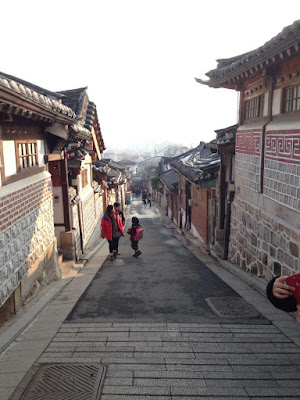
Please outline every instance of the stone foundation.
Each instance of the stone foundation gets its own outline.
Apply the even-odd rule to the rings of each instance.
[[[300,252],[300,230],[287,224],[284,220],[278,219],[268,214],[263,210],[253,204],[247,202],[237,196],[232,204],[231,230],[228,260],[237,265],[243,269],[260,277],[264,277],[268,280],[275,275],[291,275],[300,272],[299,258]]]

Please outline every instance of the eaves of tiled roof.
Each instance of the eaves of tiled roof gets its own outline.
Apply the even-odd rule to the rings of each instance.
[[[0,111],[10,112],[15,115],[19,115],[28,118],[35,118],[49,122],[58,121],[70,124],[75,122],[76,115],[70,108],[62,104],[59,97],[55,98],[55,94],[42,88],[41,92],[37,91],[38,86],[34,85],[30,87],[24,85],[22,80],[18,79],[6,74],[0,72]]]
[[[241,55],[226,59],[217,60],[218,64],[217,68],[206,73],[206,76],[208,76],[209,80],[195,79],[198,83],[205,84],[211,87],[223,87],[234,88],[238,81],[252,76],[265,69],[269,68],[273,65],[293,57],[299,55],[300,39],[300,20],[296,20],[294,23],[284,28],[280,33],[260,47],[254,50]]]
[[[83,87],[81,88],[59,91],[57,92],[62,98],[63,103],[70,108],[75,112],[78,118],[85,118],[86,109],[89,101],[87,93],[87,87]],[[86,102],[86,107],[84,107],[84,106]]]
[[[174,170],[171,170],[164,173],[159,176],[160,179],[165,185],[169,191],[173,191],[179,183],[179,174],[178,172]]]
[[[191,182],[197,184],[201,181],[206,180],[215,179],[217,171],[219,170],[221,160],[220,159],[220,155],[213,153],[207,144],[201,142],[201,144],[187,155],[181,155],[181,157],[177,157],[170,161],[171,167],[177,171],[185,177]]]
[[[217,135],[216,139],[213,140],[208,143],[208,146],[213,149],[224,148],[226,145],[231,151],[231,147],[235,145],[237,128],[238,128],[238,124],[232,126],[221,129],[215,131]]]

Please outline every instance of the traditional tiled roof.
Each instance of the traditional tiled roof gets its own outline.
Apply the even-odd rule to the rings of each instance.
[[[179,175],[177,171],[172,170],[168,171],[167,171],[159,176],[161,180],[165,185],[169,191],[173,191],[179,183]]]
[[[107,161],[99,160],[94,162],[93,161],[92,167],[94,170],[107,174],[110,169],[109,164]]]
[[[169,164],[176,170],[185,177],[193,183],[197,184],[204,180],[208,180],[215,179],[218,170],[220,165],[220,156],[217,154],[212,152],[208,145],[202,142],[199,146],[192,150],[182,155],[169,160]]]
[[[15,92],[20,96],[28,100],[38,104],[42,109],[47,109],[67,117],[75,119],[76,115],[73,110],[68,107],[61,102],[61,97],[55,93],[28,82],[16,77],[0,72],[0,87],[6,88]]]
[[[82,87],[84,88],[79,88],[75,89],[59,91],[57,92],[62,98],[63,103],[70,108],[76,113],[78,119],[84,118],[85,119],[86,112],[88,105],[89,101],[87,93],[87,87]]]
[[[238,128],[238,124],[232,126],[217,130],[215,130],[217,137],[213,140],[208,143],[209,147],[214,149],[219,148],[226,146],[233,145],[235,144],[237,128]]]
[[[62,98],[63,103],[72,109],[77,115],[78,125],[90,132],[91,132],[94,125],[96,132],[98,144],[101,150],[105,149],[104,143],[101,132],[96,106],[93,102],[89,101],[89,98],[87,92],[87,87],[83,87],[77,89],[67,90],[56,92],[63,97]]]
[[[226,59],[221,59],[217,60],[218,64],[217,68],[206,73],[210,80],[206,81],[198,78],[195,78],[197,82],[213,87],[233,87],[239,79],[252,76],[265,68],[269,68],[279,60],[282,61],[282,60],[291,58],[299,53],[300,39],[300,20],[296,20],[294,23],[286,27],[276,36],[258,48],[241,55]]]

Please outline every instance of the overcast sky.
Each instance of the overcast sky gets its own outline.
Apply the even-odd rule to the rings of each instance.
[[[285,27],[300,18],[295,11],[299,9],[299,0],[282,3],[266,0],[253,0],[249,2],[230,0],[218,0],[206,2],[202,0],[79,0],[42,1],[38,0],[16,0],[1,3],[1,63],[0,70],[53,91],[73,89],[87,86],[90,100],[96,104],[103,137],[107,150],[144,147],[150,149],[153,142],[161,145],[165,141],[171,141],[194,147],[201,141],[209,141],[215,137],[214,131],[236,123],[237,93],[233,90],[209,88],[196,82],[194,77],[205,78],[205,73],[217,66],[216,59],[232,57],[257,48],[276,35]]]

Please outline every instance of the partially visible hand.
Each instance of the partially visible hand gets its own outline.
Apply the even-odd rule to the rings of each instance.
[[[296,320],[300,325],[300,306],[298,303],[297,307],[297,311]]]
[[[292,295],[295,290],[295,288],[286,284],[285,279],[286,281],[287,276],[282,276],[278,278],[277,278],[274,283],[273,286],[273,294],[275,298],[282,299],[287,298]]]

